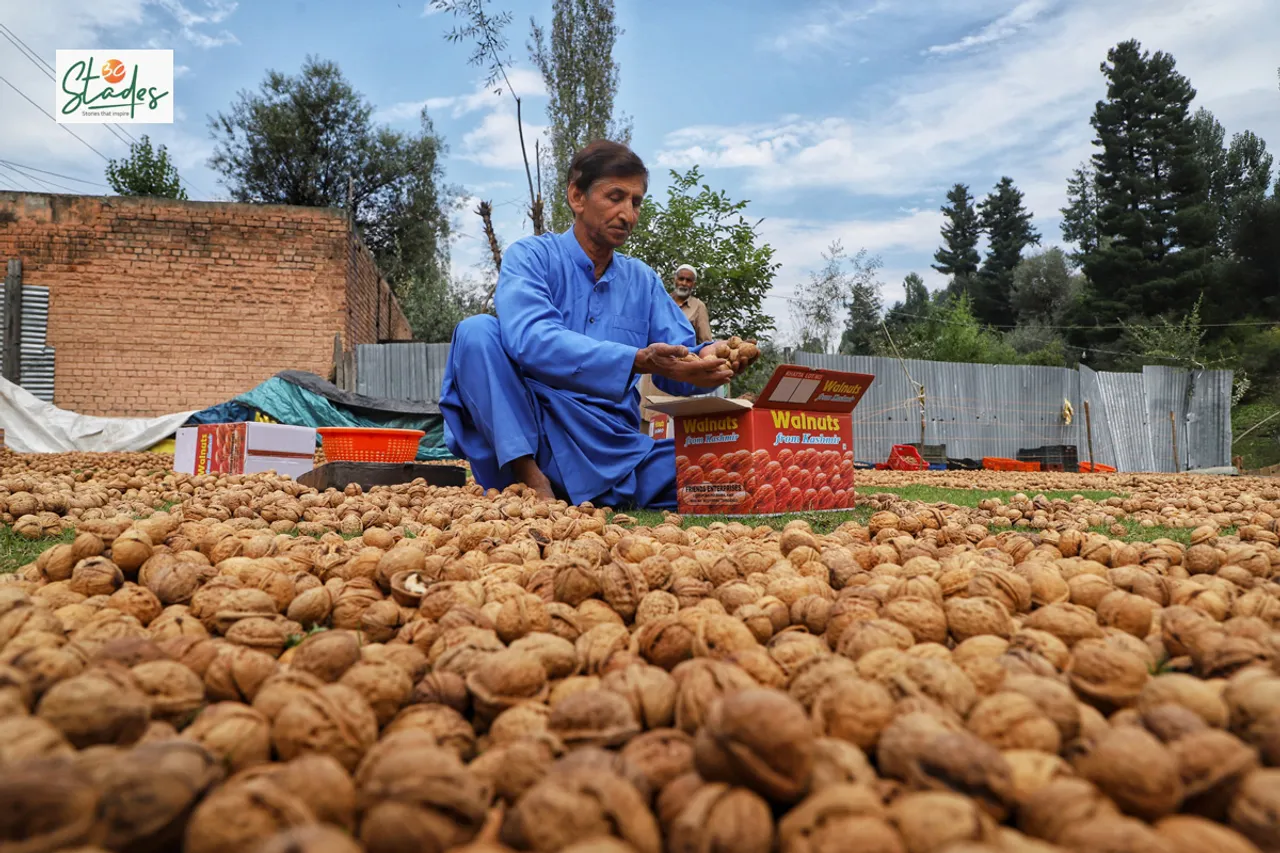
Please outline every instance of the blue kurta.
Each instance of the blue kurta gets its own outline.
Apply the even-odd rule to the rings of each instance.
[[[599,281],[595,281],[593,264],[571,230],[521,239],[505,250],[495,297],[496,319],[485,314],[467,319],[456,328],[442,386],[440,405],[445,423],[445,442],[454,455],[467,459],[480,486],[503,489],[515,481],[509,462],[532,454],[558,494],[574,503],[591,500],[603,505],[674,507],[676,494],[673,440],[656,441],[640,432],[638,376],[632,371],[637,350],[655,342],[682,345],[696,351],[694,330],[651,267],[617,252]],[[654,376],[655,385],[670,394],[684,396],[706,393],[706,389]]]

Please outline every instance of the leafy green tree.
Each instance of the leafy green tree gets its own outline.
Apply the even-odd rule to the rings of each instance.
[[[447,343],[451,341],[454,328],[465,318],[488,311],[483,287],[469,281],[450,281],[443,277],[428,276],[410,281],[407,286],[401,289],[400,304],[413,331],[415,340],[427,343]]]
[[[1246,220],[1266,201],[1270,183],[1274,158],[1267,150],[1266,142],[1250,131],[1246,130],[1233,136],[1226,155],[1226,184],[1228,199],[1223,213],[1224,237],[1224,248],[1230,252]]]
[[[973,311],[980,322],[993,325],[1011,324],[1011,295],[1014,271],[1022,259],[1022,252],[1027,246],[1039,244],[1040,235],[1032,225],[1032,216],[1023,203],[1023,193],[1015,187],[1012,179],[1006,176],[1001,178],[995,188],[978,207],[979,223],[988,236],[988,248],[987,255],[973,285]]]
[[[347,208],[379,266],[408,313],[425,316],[406,304],[414,292],[435,292],[412,287],[413,282],[443,281],[448,264],[449,217],[441,163],[445,148],[425,110],[421,113],[418,133],[408,134],[372,124],[373,106],[351,86],[335,63],[308,56],[298,76],[269,71],[257,92],[241,91],[229,111],[210,118],[210,131],[216,145],[209,162],[235,201]]]
[[[1017,327],[1005,333],[1002,340],[1018,354],[1021,363],[1044,366],[1067,366],[1067,352],[1066,343],[1057,330],[1036,320],[1020,322]]]
[[[883,303],[880,292],[881,286],[877,275],[884,265],[880,256],[870,256],[863,247],[850,261],[850,270],[847,274],[849,287],[846,299],[848,315],[839,348],[839,353],[851,355],[871,355],[879,339]]]
[[[801,351],[819,353],[831,352],[832,341],[840,323],[841,316],[848,301],[851,288],[850,276],[844,269],[846,258],[842,244],[838,240],[833,242],[823,254],[824,265],[819,270],[810,272],[808,282],[799,286],[791,308]]]
[[[171,161],[165,146],[161,145],[154,150],[148,135],[143,135],[139,141],[131,145],[128,157],[119,160],[109,159],[106,170],[106,178],[112,189],[120,196],[149,196],[188,200],[187,191],[182,187],[178,171]]]
[[[1060,210],[1063,215],[1061,227],[1064,240],[1075,245],[1077,249],[1071,256],[1073,262],[1079,263],[1099,250],[1103,243],[1099,228],[1099,216],[1101,205],[1097,183],[1097,173],[1092,163],[1087,162],[1074,169],[1067,183],[1068,206]]]
[[[613,107],[619,81],[619,66],[612,56],[616,41],[622,30],[616,25],[614,0],[554,0],[550,39],[535,20],[531,21],[530,56],[544,79],[548,95],[547,115],[550,120],[550,148],[544,152],[550,185],[551,228],[559,233],[569,227],[574,219],[566,197],[566,177],[573,155],[591,141],[603,138],[630,143],[631,129],[628,119],[613,116]]]
[[[1187,78],[1177,72],[1172,55],[1144,52],[1137,41],[1129,40],[1111,49],[1102,70],[1108,81],[1107,98],[1097,104],[1092,121],[1100,150],[1093,155],[1100,205],[1098,220],[1100,245],[1084,257],[1085,272],[1092,284],[1090,313],[1099,319],[1152,316],[1172,310],[1188,310],[1205,283],[1201,273],[1211,256],[1216,236],[1216,220],[1208,203],[1209,192],[1205,170],[1198,157],[1195,128],[1187,113],[1195,92]]]
[[[1163,316],[1155,318],[1153,322],[1123,323],[1125,333],[1124,342],[1137,352],[1129,363],[1134,369],[1152,363],[1198,369],[1204,369],[1202,352],[1206,331],[1202,325],[1200,311],[1204,296],[1200,296],[1186,315]]]
[[[932,306],[930,295],[922,278],[916,272],[911,272],[903,279],[904,300],[896,302],[886,311],[884,321],[891,331],[907,327],[920,320],[927,319]]]
[[[1066,253],[1060,248],[1053,247],[1024,258],[1013,271],[1010,302],[1018,327],[1028,324],[1063,325],[1068,309],[1079,297],[1083,283],[1082,277],[1071,270]]]
[[[698,269],[698,297],[706,303],[713,333],[720,338],[736,334],[748,338],[762,338],[775,327],[773,319],[762,306],[780,264],[773,260],[773,248],[762,240],[756,229],[758,222],[753,223],[744,216],[750,202],[731,200],[725,192],[711,189],[696,166],[684,173],[673,171],[665,205],[646,196],[637,224],[624,250],[652,267],[669,286],[677,266],[687,263]]]
[[[940,292],[934,294],[929,312],[924,320],[917,319],[913,324],[901,326],[876,347],[879,355],[940,361],[993,364],[1016,364],[1022,361],[1018,354],[999,333],[980,323],[972,311],[972,302],[966,294],[950,294]]]
[[[977,248],[981,231],[980,221],[967,185],[958,182],[947,194],[948,204],[940,208],[946,219],[941,231],[943,245],[935,252],[933,268],[939,272],[953,277],[958,290],[965,291],[969,280],[979,269],[980,257]]]

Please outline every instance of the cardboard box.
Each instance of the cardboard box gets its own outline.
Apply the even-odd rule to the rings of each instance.
[[[307,427],[249,422],[184,427],[177,430],[175,442],[174,467],[179,473],[196,474],[222,473],[231,474],[259,473],[271,470],[294,478],[313,469],[316,446],[316,429]]]
[[[848,509],[854,507],[852,412],[875,377],[868,375],[780,364],[754,404],[746,400],[708,397],[683,398],[657,397],[650,406],[671,416],[674,425],[679,512],[692,515],[744,514],[774,514],[799,511]]]
[[[666,414],[654,412],[649,423],[649,435],[656,440],[664,439],[673,437],[671,431],[672,422],[670,416]]]

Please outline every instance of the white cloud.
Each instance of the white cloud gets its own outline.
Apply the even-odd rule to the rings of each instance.
[[[169,13],[179,26],[182,37],[197,47],[205,49],[240,43],[237,37],[229,31],[224,29],[215,33],[207,32],[202,28],[222,23],[234,13],[238,6],[236,0],[202,0],[199,12],[179,0],[152,0],[155,4]]]
[[[447,10],[435,6],[432,2],[427,2],[424,6],[421,17],[425,18],[434,16],[442,13]]]
[[[779,53],[800,54],[817,49],[834,47],[840,43],[850,28],[887,9],[890,5],[887,0],[860,3],[857,8],[849,8],[829,2],[823,4],[799,21],[766,41],[766,47]]]
[[[501,79],[492,86],[477,85],[473,91],[464,95],[430,97],[420,100],[398,102],[375,112],[374,119],[380,121],[399,121],[416,118],[424,107],[430,112],[449,110],[455,119],[480,110],[497,108],[501,102],[511,102],[511,90],[523,99],[545,97],[547,93],[543,79],[539,73],[530,69],[514,68],[507,75],[510,87]]]
[[[1050,6],[1049,0],[1024,0],[1007,13],[1002,15],[975,33],[951,43],[930,46],[924,52],[928,54],[949,54],[958,52],[1004,40],[1022,31],[1034,23]]]

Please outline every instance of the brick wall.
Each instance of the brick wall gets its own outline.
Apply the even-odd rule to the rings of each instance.
[[[233,398],[282,369],[307,370],[327,378],[331,369],[334,335],[341,332],[344,346],[410,337],[407,323],[367,250],[351,232],[341,210],[287,206],[0,192],[0,259],[21,258],[24,283],[50,287],[49,345],[55,348],[55,405],[85,414],[119,416],[157,415],[204,407]]]

